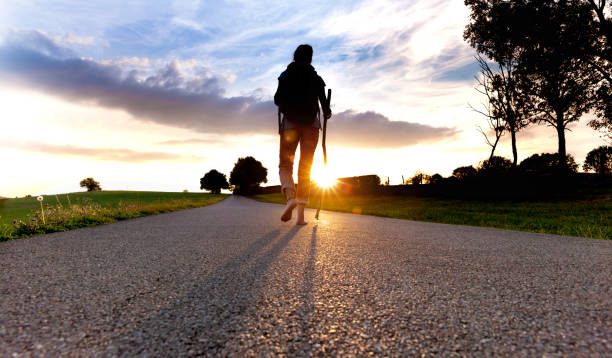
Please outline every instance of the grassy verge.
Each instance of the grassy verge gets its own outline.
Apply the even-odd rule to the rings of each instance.
[[[477,226],[491,227],[514,230],[612,240],[612,195],[604,195],[583,200],[545,202],[514,202],[510,201],[490,202],[403,196],[341,196],[325,198],[322,209],[327,210],[433,222]],[[265,202],[284,204],[286,200],[279,194],[256,195],[254,199]],[[312,200],[310,207],[314,208],[319,200]]]
[[[123,191],[103,191],[101,192],[61,194],[59,195],[45,195],[43,203],[44,218],[37,197],[0,200],[0,241],[3,241],[53,232],[70,230],[76,228],[110,223],[116,221],[173,211],[210,205],[224,199],[228,195],[217,195],[197,193],[139,192]]]

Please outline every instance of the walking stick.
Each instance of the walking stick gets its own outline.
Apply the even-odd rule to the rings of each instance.
[[[325,169],[327,166],[326,142],[326,134],[327,120],[328,120],[324,115],[323,132],[322,143],[322,147],[324,159],[324,163]],[[318,207],[316,212],[315,217],[318,221],[319,217],[319,213],[321,209],[322,204],[322,200],[324,193],[325,189],[321,187],[321,193],[319,199]],[[331,104],[331,89],[328,89],[327,99],[326,97],[327,107],[329,108]]]

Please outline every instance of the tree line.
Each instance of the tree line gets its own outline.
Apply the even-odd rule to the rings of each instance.
[[[605,0],[511,0],[464,0],[465,5],[471,10],[470,19],[463,36],[478,52],[477,60],[481,70],[478,79],[478,91],[488,99],[482,108],[473,108],[486,117],[490,130],[481,130],[491,148],[489,159],[494,158],[494,153],[501,136],[510,133],[513,158],[512,166],[518,166],[516,133],[532,125],[548,125],[556,130],[558,141],[558,165],[565,169],[569,164],[565,136],[569,124],[579,121],[586,113],[594,115],[588,124],[612,142],[612,21],[610,17],[610,4]]]
[[[243,158],[239,158],[235,164],[230,174],[229,183],[225,174],[221,173],[215,169],[209,170],[200,180],[200,190],[209,190],[212,194],[220,194],[222,189],[227,189],[232,190],[234,194],[249,195],[254,193],[261,183],[267,183],[267,168],[263,167],[262,163],[251,156],[248,156]]]
[[[558,153],[542,153],[529,156],[516,165],[509,159],[499,156],[492,156],[476,165],[461,166],[454,169],[450,178],[445,178],[439,174],[429,175],[419,170],[406,180],[402,180],[403,184],[419,185],[424,184],[438,184],[448,180],[461,182],[480,177],[491,178],[505,176],[545,176],[574,174],[578,172],[579,167],[572,155],[566,155],[565,164],[561,168]],[[585,172],[593,172],[602,176],[608,176],[612,174],[612,146],[601,146],[590,151],[585,158],[582,168]]]

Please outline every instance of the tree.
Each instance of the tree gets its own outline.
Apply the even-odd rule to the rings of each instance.
[[[606,6],[608,9],[608,15],[611,12],[610,3],[606,4],[607,0],[588,0],[586,3],[594,14],[594,26],[595,34],[587,50],[581,52],[581,59],[591,66],[601,77],[600,87],[596,90],[596,97],[595,110],[596,118],[590,121],[589,124],[594,129],[604,131],[605,135],[612,143],[612,19],[606,15]]]
[[[461,181],[467,180],[476,176],[477,172],[477,171],[474,167],[470,165],[471,166],[462,166],[457,168],[453,170],[452,175],[454,177]]]
[[[429,176],[421,171],[419,170],[414,174],[410,180],[412,185],[418,185],[423,184],[429,180]]]
[[[492,147],[489,159],[493,157],[497,145],[506,130],[510,133],[513,157],[513,165],[517,166],[517,156],[516,133],[525,127],[530,123],[528,119],[532,114],[533,107],[528,104],[526,95],[522,92],[517,80],[515,72],[516,64],[516,59],[512,57],[497,61],[497,72],[493,71],[486,60],[478,54],[477,61],[481,69],[481,76],[476,78],[480,87],[476,90],[487,97],[487,102],[484,106],[484,111],[473,109],[486,117],[489,127],[495,135],[495,140],[490,140],[486,132],[479,126],[479,130],[483,135],[488,145]]]
[[[505,174],[513,167],[513,163],[509,159],[499,156],[494,156],[489,159],[482,161],[479,165],[477,169],[479,174],[492,175],[496,176]]]
[[[80,181],[80,187],[86,188],[88,192],[96,191],[100,191],[102,190],[99,182],[95,181],[91,176]]]
[[[597,148],[592,150],[588,153],[583,165],[583,171],[594,171],[598,174],[603,175],[612,174],[612,146],[601,146]]]
[[[568,124],[579,120],[581,116],[594,107],[594,100],[599,81],[598,77],[587,62],[578,60],[581,53],[593,43],[592,36],[594,19],[590,9],[583,0],[548,1],[544,0],[515,0],[511,1],[489,0],[465,0],[465,4],[471,8],[471,21],[466,28],[464,36],[479,52],[500,63],[511,58],[517,59],[515,72],[518,86],[532,104],[536,114],[530,118],[535,122],[549,124],[557,131],[559,164],[565,167],[566,151],[565,132]]]
[[[444,178],[439,174],[437,173],[429,177],[428,184],[438,184],[442,183],[442,182]]]
[[[519,168],[523,173],[532,174],[549,174],[558,173],[560,168],[559,158],[557,154],[549,153],[543,153],[541,154],[535,154],[525,159],[520,163]],[[563,170],[568,170],[571,172],[576,172],[578,167],[572,155],[568,155],[565,161],[566,164]]]
[[[213,169],[206,173],[200,180],[200,189],[210,190],[209,191],[214,194],[220,194],[221,189],[230,189],[229,184],[225,175],[221,173],[214,169]]]
[[[267,170],[261,163],[251,156],[246,156],[248,157],[238,159],[233,168],[230,174],[230,178],[229,183],[234,186],[233,194],[248,195],[252,194],[254,189],[258,187],[260,183],[267,183]]]

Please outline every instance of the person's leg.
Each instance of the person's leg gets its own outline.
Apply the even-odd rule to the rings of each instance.
[[[287,202],[286,207],[281,216],[281,221],[288,221],[291,219],[293,210],[297,204],[295,196],[295,186],[293,178],[293,166],[295,153],[299,140],[299,132],[295,129],[285,129],[280,135],[279,166],[279,173],[281,184],[281,192],[285,195]]]
[[[304,217],[304,209],[306,204],[307,204],[310,191],[310,175],[314,154],[317,146],[319,134],[319,128],[303,128],[301,137],[300,138],[300,158],[298,170],[297,206],[297,219],[296,224],[301,225],[306,224]]]

